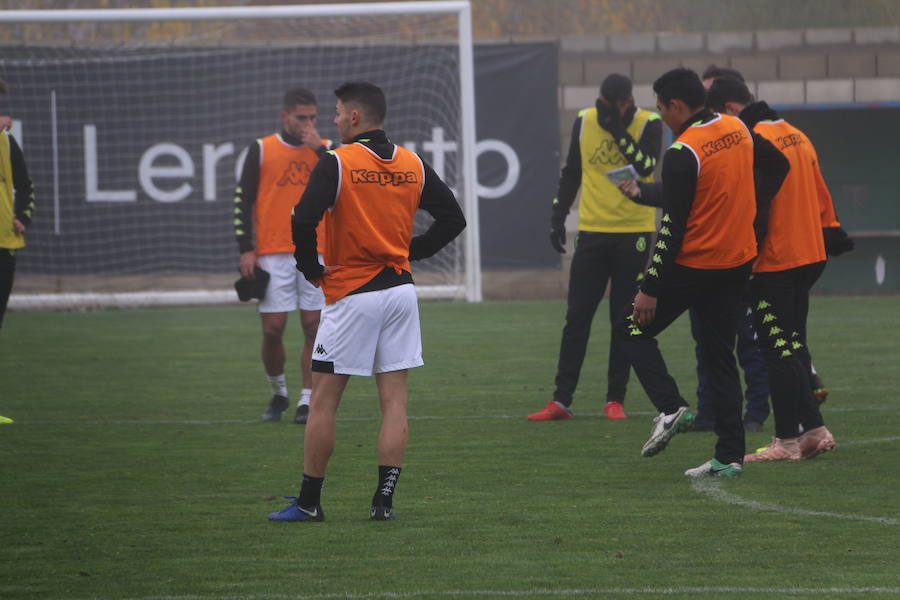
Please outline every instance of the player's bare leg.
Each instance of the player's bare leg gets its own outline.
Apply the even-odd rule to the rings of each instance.
[[[288,394],[284,372],[285,360],[285,351],[283,343],[283,337],[287,321],[287,313],[260,313],[263,333],[261,348],[261,355],[264,368],[272,386],[273,394],[269,407],[262,416],[262,421],[279,421],[288,404],[287,396]]]
[[[407,370],[376,374],[376,382],[378,389],[382,415],[382,422],[379,436],[378,447],[379,464],[384,465],[402,466],[404,456],[408,440],[407,406],[408,402],[407,377]]]
[[[407,409],[408,401],[407,370],[376,374],[376,383],[378,388],[382,418],[378,446],[379,468],[379,482],[372,499],[371,519],[380,521],[393,519],[392,500],[395,487],[399,477],[408,441],[408,428]]]
[[[321,311],[300,310],[300,317],[301,325],[304,335],[304,343],[301,356],[302,389],[295,416],[294,423],[303,424],[307,422],[313,380],[311,366],[313,347],[318,329]]]
[[[328,463],[334,447],[336,414],[342,395],[350,376],[337,374],[323,373],[313,373],[313,391],[310,406],[310,413],[304,438],[304,475],[320,478],[324,477]]]

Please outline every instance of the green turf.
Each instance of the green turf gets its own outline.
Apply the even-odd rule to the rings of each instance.
[[[571,422],[529,423],[523,418],[550,398],[564,310],[562,301],[422,305],[426,367],[411,372],[410,445],[396,497],[397,521],[378,524],[367,520],[368,503],[376,482],[377,404],[371,379],[353,378],[341,407],[337,444],[324,494],[326,523],[272,524],[265,515],[287,504],[280,496],[296,493],[301,469],[303,427],[257,422],[269,394],[258,358],[259,322],[251,307],[75,313],[8,313],[0,338],[0,413],[17,421],[0,429],[0,598],[12,600],[158,598],[208,599],[529,597],[656,598],[900,597],[900,414],[899,410],[900,298],[890,297],[815,297],[810,322],[812,355],[831,392],[824,416],[840,444],[835,452],[797,464],[747,465],[743,477],[714,489],[695,488],[681,473],[712,457],[713,434],[678,434],[665,452],[648,460],[638,453],[649,431],[652,407],[634,380],[629,390],[626,422],[601,420],[608,326],[601,306]],[[685,396],[693,402],[693,352],[684,318],[663,335],[660,343]],[[291,320],[289,355],[298,357],[299,324]],[[771,419],[764,433],[750,435],[748,446],[762,445],[771,433]],[[290,371],[292,397],[300,390],[296,371]]]

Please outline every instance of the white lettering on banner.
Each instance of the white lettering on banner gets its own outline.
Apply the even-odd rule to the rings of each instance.
[[[160,189],[153,180],[159,178],[185,178],[194,176],[194,164],[189,153],[180,146],[173,143],[164,142],[155,144],[146,150],[140,160],[138,171],[138,178],[145,193],[155,200],[162,202],[178,202],[189,196],[193,188],[190,184],[185,182],[174,189],[169,191]],[[178,164],[174,166],[155,166],[154,163],[158,157],[168,155],[174,157]]]
[[[235,182],[240,182],[241,177],[244,165],[248,152],[249,148],[245,147],[238,155],[235,162]]]
[[[476,192],[480,198],[499,198],[508,194],[516,187],[520,174],[520,162],[514,149],[504,142],[494,139],[487,139],[476,142],[475,157],[477,161],[480,155],[486,152],[496,152],[504,158],[507,166],[507,176],[500,185],[493,187],[484,186],[479,183],[476,187]]]
[[[85,196],[87,202],[134,202],[137,198],[136,190],[100,190],[98,181],[96,126],[89,123],[83,126],[84,148],[85,178]]]
[[[158,142],[147,148],[141,156],[137,170],[138,179],[142,192],[157,202],[172,203],[186,200],[194,190],[193,180],[196,173],[194,157],[183,147],[171,142]],[[83,126],[85,192],[86,202],[133,202],[137,200],[137,189],[101,190],[98,171],[97,127],[91,123]],[[476,182],[476,192],[480,198],[491,199],[504,197],[514,190],[521,176],[521,164],[515,149],[506,142],[496,139],[484,139],[477,142],[474,150],[476,163],[479,157],[486,153],[497,153],[505,164],[505,178],[497,185],[486,185]],[[217,201],[219,182],[217,171],[224,159],[234,155],[235,147],[232,142],[202,143],[201,148],[203,201]],[[429,163],[439,177],[447,181],[448,153],[458,153],[458,145],[456,141],[446,139],[443,127],[432,127],[431,139],[421,142],[422,151],[430,154]],[[239,181],[247,153],[246,147],[234,159],[234,181]],[[414,152],[418,144],[412,140],[402,144]],[[162,180],[169,180],[170,185],[178,185],[173,189],[167,189]],[[168,160],[160,161],[165,156]]]
[[[219,160],[234,153],[234,146],[231,142],[227,142],[218,146],[211,144],[203,144],[203,174],[204,184],[203,188],[205,201],[216,201],[216,167]]]
[[[506,161],[506,177],[500,185],[491,187],[476,182],[476,192],[479,197],[487,199],[500,198],[510,193],[517,185],[521,172],[520,162],[516,152],[509,144],[497,139],[486,139],[476,142],[475,157],[476,163],[480,155],[487,152],[496,152]],[[446,141],[444,137],[444,129],[440,127],[433,127],[432,132],[432,139],[422,144],[423,150],[432,154],[431,165],[437,175],[446,181],[446,153],[457,151],[458,147],[456,141]],[[404,145],[414,151],[415,143],[408,142]]]
[[[435,126],[432,130],[432,140],[426,141],[422,144],[423,150],[432,154],[431,166],[441,179],[446,181],[445,174],[445,152],[457,152],[457,142],[445,142],[444,137],[444,128]]]

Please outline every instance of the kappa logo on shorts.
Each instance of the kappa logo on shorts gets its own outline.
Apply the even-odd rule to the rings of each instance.
[[[366,169],[354,169],[350,171],[352,183],[375,183],[384,186],[390,185],[397,186],[406,183],[418,183],[416,173],[409,171],[374,171]]]
[[[318,344],[315,350],[315,353],[324,355],[328,353],[326,351],[322,344]]]

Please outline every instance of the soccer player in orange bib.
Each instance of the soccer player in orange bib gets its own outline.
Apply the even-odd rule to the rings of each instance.
[[[334,447],[336,414],[343,392],[351,375],[375,376],[383,418],[378,443],[378,483],[372,499],[370,517],[374,520],[393,520],[393,496],[407,446],[407,370],[422,365],[419,317],[410,261],[431,257],[450,242],[465,228],[465,218],[451,190],[418,155],[389,141],[383,128],[388,106],[382,89],[369,82],[348,82],[334,90],[337,98],[335,123],[344,146],[328,153],[317,165],[293,217],[296,265],[308,280],[324,289],[326,302],[315,343],[312,365],[314,386],[304,442],[304,471],[299,497],[287,507],[268,516],[271,521],[320,521],[324,519],[320,498],[328,462]],[[424,234],[413,237],[413,218],[419,208],[429,213],[435,220]],[[323,267],[316,254],[317,227],[325,214],[326,242]]]
[[[782,119],[764,102],[755,102],[744,81],[733,77],[715,79],[709,91],[708,103],[711,108],[739,117],[750,128],[773,143],[789,160],[791,169],[770,210],[768,230],[753,267],[754,276],[750,288],[756,330],[769,374],[769,384],[775,418],[775,440],[762,451],[745,456],[744,462],[789,461],[810,458],[835,448],[834,438],[826,427],[812,390],[810,356],[807,346],[806,331],[810,289],[825,268],[827,253],[838,254],[853,247],[836,217],[832,199],[820,171],[815,148],[805,134]]]
[[[660,116],[678,138],[665,153],[661,186],[664,210],[653,255],[631,311],[618,322],[613,332],[622,342],[640,382],[658,411],[650,437],[641,450],[643,456],[652,456],[663,450],[675,433],[689,429],[693,418],[657,346],[655,337],[690,307],[697,312],[705,362],[711,366],[709,384],[714,394],[715,430],[718,438],[713,459],[684,473],[688,476],[738,477],[741,473],[744,450],[744,432],[741,421],[742,392],[734,354],[737,310],[757,252],[754,222],[757,212],[757,191],[754,181],[754,165],[768,166],[760,171],[769,175],[761,179],[762,195],[770,198],[780,186],[788,169],[787,160],[769,143],[756,144],[748,128],[737,118],[714,113],[704,107],[705,91],[696,72],[681,68],[664,73],[654,84]]]
[[[236,190],[233,222],[240,253],[240,271],[243,277],[253,280],[257,266],[270,274],[264,298],[258,304],[263,333],[261,356],[273,393],[268,407],[262,415],[262,421],[279,421],[289,404],[285,372],[286,357],[283,339],[289,313],[299,309],[304,338],[301,360],[302,389],[294,419],[295,423],[302,424],[306,422],[312,382],[310,367],[312,349],[324,300],[321,290],[310,284],[296,271],[290,221],[292,209],[305,189],[312,170],[330,146],[330,140],[321,139],[316,129],[317,105],[313,93],[303,88],[293,88],[285,94],[281,113],[282,131],[257,140],[248,147],[240,181]]]

